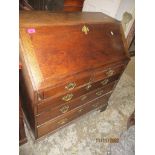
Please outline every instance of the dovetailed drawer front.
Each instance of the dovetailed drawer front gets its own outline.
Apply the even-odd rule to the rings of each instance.
[[[37,127],[38,134],[38,138],[57,129],[58,128],[63,126],[71,121],[88,112],[101,106],[102,104],[102,106],[106,106],[109,98],[111,94],[109,92],[109,94],[99,97],[96,99],[85,104],[84,105],[77,108],[55,119],[49,121]]]
[[[110,67],[106,69],[100,69],[96,71],[94,77],[94,81],[97,81],[102,79],[105,78],[111,77],[115,75],[120,74],[124,71],[125,67],[125,65],[123,64],[115,67]]]
[[[47,101],[41,102],[41,103],[37,105],[37,110],[38,114],[46,110],[49,110],[50,106],[53,108],[63,104],[68,104],[66,103],[74,101],[77,98],[90,92],[96,89],[100,88],[104,86],[106,86],[105,89],[106,91],[106,89],[110,91],[112,89],[115,82],[111,82],[117,80],[118,80],[119,76],[119,75],[115,76],[114,76],[110,78],[102,80],[92,84],[88,85],[87,84],[84,88],[83,86],[80,90],[73,91],[64,95],[58,96],[60,97],[53,98]]]
[[[36,117],[36,121],[38,125],[39,125],[51,119],[55,119],[54,118],[69,112],[70,111],[80,106],[85,104],[85,103],[89,102],[94,99],[99,97],[102,96],[107,93],[111,93],[112,90],[115,84],[114,82],[110,84],[103,87],[99,89],[97,89],[92,92],[86,94],[82,96],[81,96],[73,101],[69,102],[65,104],[60,105],[60,106],[53,108],[52,106],[51,109],[49,109],[50,107],[45,111],[40,114],[39,113]]]

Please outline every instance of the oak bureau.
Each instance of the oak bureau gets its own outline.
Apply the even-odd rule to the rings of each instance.
[[[67,124],[82,115],[96,108],[103,110],[105,110],[108,104],[108,101],[119,79],[130,59],[127,51],[127,47],[122,27],[120,22],[102,13],[79,12],[73,13],[54,13],[47,11],[20,11],[20,59],[22,66],[20,88],[24,101],[22,105],[27,119],[36,139],[54,131],[59,128]]]

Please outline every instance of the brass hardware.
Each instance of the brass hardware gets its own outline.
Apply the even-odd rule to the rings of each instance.
[[[101,96],[103,92],[103,90],[102,90],[98,92],[96,92],[97,97],[98,96]]]
[[[85,109],[79,109],[78,111],[79,113],[83,111]]]
[[[85,24],[82,28],[82,32],[86,33],[84,34],[87,35],[89,31],[89,29]]]
[[[98,102],[97,104],[92,105],[93,107],[97,107],[98,106]]]
[[[110,69],[106,72],[106,74],[108,77],[113,75],[114,74],[114,70]]]
[[[64,106],[59,110],[63,113],[66,113],[68,111],[69,107],[70,106],[66,105]]]
[[[106,79],[100,82],[102,83],[100,84],[104,85],[108,83],[109,81],[109,79]]]
[[[89,84],[86,86],[86,90],[89,90],[92,86],[93,85]]]
[[[85,100],[87,97],[86,95],[85,95],[81,97],[81,101]]]
[[[65,118],[58,122],[59,125],[61,125],[65,124],[68,120],[69,119]]]
[[[74,82],[72,83],[70,83],[66,86],[65,87],[67,90],[71,90],[75,88],[76,87],[76,83]]]
[[[68,94],[62,98],[62,100],[67,101],[71,100],[73,96],[73,94]]]

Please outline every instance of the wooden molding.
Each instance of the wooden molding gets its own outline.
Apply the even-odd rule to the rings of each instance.
[[[132,26],[127,36],[127,40],[128,50],[134,38],[135,34],[135,21],[134,21]]]

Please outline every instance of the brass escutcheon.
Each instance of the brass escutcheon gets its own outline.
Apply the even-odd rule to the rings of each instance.
[[[92,86],[93,85],[89,84],[86,86],[86,90],[89,90]]]
[[[86,95],[85,95],[81,97],[81,101],[85,100],[87,97]]]
[[[74,82],[69,83],[67,86],[64,87],[68,90],[71,90],[75,88],[76,87],[76,83]]]
[[[66,123],[68,120],[69,119],[66,118],[62,119],[62,120],[57,123],[61,125],[62,125]]]
[[[78,111],[79,113],[83,111],[85,109],[79,109]]]
[[[73,95],[74,94],[68,94],[61,99],[64,101],[68,101],[72,99]]]
[[[108,83],[109,81],[109,79],[106,79],[100,82],[102,83],[100,84],[104,85]]]
[[[106,72],[106,74],[108,77],[113,75],[114,74],[114,70],[110,69]]]
[[[89,31],[89,29],[85,24],[82,28],[82,32],[86,33],[84,34],[87,35]]]
[[[96,107],[98,106],[98,103],[95,104],[91,106]]]
[[[97,97],[98,96],[102,95],[103,91],[102,89],[101,91],[97,92],[96,93]]]
[[[64,106],[59,110],[63,113],[66,113],[68,111],[69,107],[70,106],[66,105]]]

